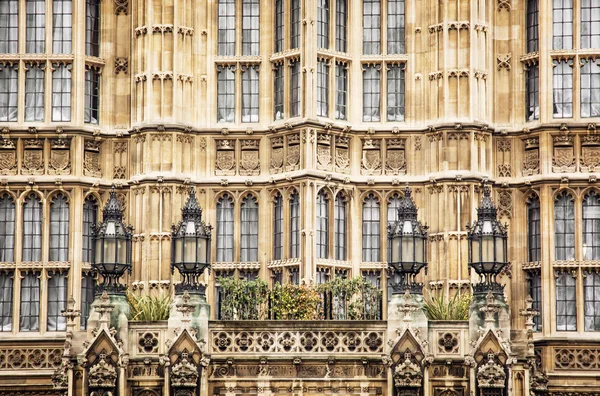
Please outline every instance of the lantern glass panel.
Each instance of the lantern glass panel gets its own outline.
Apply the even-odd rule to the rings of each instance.
[[[179,263],[182,262],[182,242],[183,244],[182,238],[175,238],[175,254],[174,261],[175,263]]]
[[[423,263],[424,261],[424,240],[421,238],[417,238],[416,241],[416,262]]]
[[[493,233],[493,229],[492,222],[489,220],[484,220],[482,228],[482,233],[485,234],[491,234]]]
[[[198,257],[197,261],[202,264],[207,264],[208,262],[206,249],[207,245],[207,238],[199,238],[197,246],[198,251],[197,252],[197,257]]]
[[[194,221],[188,221],[186,226],[185,233],[188,235],[193,235],[196,233]]]
[[[408,234],[412,234],[413,232],[412,222],[409,220],[405,220],[403,225],[403,229],[402,230],[404,235]]]
[[[404,236],[402,239],[402,254],[401,261],[404,262],[411,262],[411,264],[414,260],[414,244],[413,246],[414,237],[412,236]]]
[[[102,238],[98,238],[95,242],[95,258],[94,262],[97,263],[101,263],[102,261],[102,256],[103,250],[102,246],[103,240]]]
[[[124,265],[127,264],[127,241],[124,239],[118,239],[118,264]]]
[[[482,262],[493,262],[494,260],[494,237],[490,235],[484,235],[482,238]]]
[[[116,233],[116,226],[114,221],[108,221],[106,225],[105,234],[107,236],[114,236]]]
[[[195,244],[196,240],[195,236],[187,236],[183,238],[184,242],[184,261],[187,262],[192,262],[190,263],[196,262],[196,258],[195,256],[196,252],[196,248]]]
[[[106,238],[103,240],[104,244],[104,257],[103,259],[104,263],[114,263],[116,260],[116,242],[114,238]]]
[[[481,261],[480,246],[480,242],[476,235],[472,241],[472,262],[476,263]]]
[[[400,247],[401,237],[397,235],[394,235],[392,239],[392,245],[391,249],[392,255],[392,262],[399,262],[400,260],[401,251]]]
[[[500,236],[496,236],[495,240],[496,256],[496,262],[504,263],[505,261],[504,242],[502,237]]]

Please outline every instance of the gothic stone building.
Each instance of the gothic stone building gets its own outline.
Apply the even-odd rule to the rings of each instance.
[[[0,0],[0,395],[254,395],[443,396],[496,395],[600,395],[600,153],[600,2],[594,0]],[[113,297],[94,295],[92,224],[99,222],[113,184],[126,222],[133,226],[132,272],[123,277],[133,295],[171,296],[180,275],[171,273],[171,225],[178,222],[190,188],[194,186],[206,222],[214,226],[211,249],[212,269],[202,275],[210,308],[177,297],[169,321],[130,322]],[[469,292],[479,278],[469,271],[467,224],[474,223],[484,180],[490,185],[500,221],[508,223],[508,266],[497,279],[504,285],[504,297],[474,299],[470,321],[429,321],[424,315],[417,296],[392,295],[388,290],[387,224],[394,222],[406,182],[410,185],[421,223],[428,225],[428,269],[417,276],[428,294],[449,297]],[[217,277],[263,279],[269,283],[319,283],[339,277],[364,277],[382,291],[382,307],[375,320],[222,320]]]

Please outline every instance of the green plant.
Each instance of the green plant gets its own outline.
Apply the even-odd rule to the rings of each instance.
[[[321,303],[321,297],[318,291],[312,285],[276,284],[273,289],[272,294],[272,312],[273,318],[279,319],[296,320],[314,320],[319,319],[319,306]]]
[[[469,293],[460,294],[456,292],[453,297],[446,301],[444,293],[442,293],[440,297],[430,294],[425,297],[423,306],[428,319],[433,320],[469,320],[469,307],[472,300],[472,295]]]
[[[127,298],[130,308],[130,321],[151,321],[166,320],[169,318],[172,301],[171,296],[157,296],[157,297],[146,295],[137,296],[131,292],[127,291]]]
[[[331,294],[332,306],[332,315],[334,319],[348,319],[352,320],[369,319],[378,319],[379,306],[379,302],[382,292],[362,277],[358,276],[353,278],[345,278],[337,277],[332,280],[317,287],[320,293]]]
[[[269,292],[267,283],[261,279],[258,279],[250,281],[245,279],[235,279],[231,277],[220,277],[216,280],[220,285],[223,297],[221,304],[221,314],[223,319],[228,320],[251,320],[264,319],[265,309],[264,309],[268,299]]]

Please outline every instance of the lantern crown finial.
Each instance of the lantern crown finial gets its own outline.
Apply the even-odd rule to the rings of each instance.
[[[407,184],[404,190],[404,196],[400,200],[398,208],[398,219],[408,219],[412,220],[417,218],[418,210],[411,196],[412,192],[410,188]]]
[[[106,205],[103,210],[103,215],[104,219],[108,220],[112,220],[121,221],[123,216],[120,203],[118,201],[116,194],[116,190],[114,184],[110,191],[109,195],[109,199]]]
[[[482,220],[485,219],[495,220],[497,217],[497,209],[491,198],[491,187],[484,182],[482,184],[483,193],[483,197],[477,210],[478,218]]]
[[[190,190],[188,199],[187,199],[186,203],[182,209],[182,217],[184,221],[189,220],[200,221],[201,219],[202,211],[196,198],[195,189],[192,187]]]

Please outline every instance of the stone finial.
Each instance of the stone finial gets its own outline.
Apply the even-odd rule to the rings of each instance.
[[[533,336],[533,329],[534,323],[533,319],[541,314],[539,311],[533,309],[533,298],[529,294],[525,301],[526,304],[526,308],[519,311],[519,314],[525,318],[525,322],[527,341],[527,355],[531,357],[535,355],[534,349]]]
[[[404,295],[403,302],[398,305],[398,313],[402,315],[403,320],[405,328],[409,328],[411,323],[413,320],[412,314],[419,308],[412,300],[411,295],[409,290],[407,289]]]
[[[187,290],[185,290],[182,297],[182,302],[176,304],[176,310],[182,314],[182,318],[181,320],[186,328],[188,328],[190,320],[190,315],[195,309],[195,305],[190,303],[191,296]]]
[[[493,329],[495,324],[495,315],[500,311],[500,305],[495,302],[495,298],[491,291],[488,291],[486,298],[486,302],[484,306],[479,309],[485,314],[485,329]]]
[[[100,328],[103,328],[109,331],[110,315],[114,309],[114,307],[111,303],[107,292],[105,290],[100,297],[100,303],[94,307],[100,316],[99,322],[100,324]]]
[[[68,300],[66,309],[61,312],[61,316],[65,317],[67,322],[67,327],[71,326],[70,325],[70,324],[74,326],[74,319],[80,316],[80,310],[75,310],[76,302],[72,295]]]

